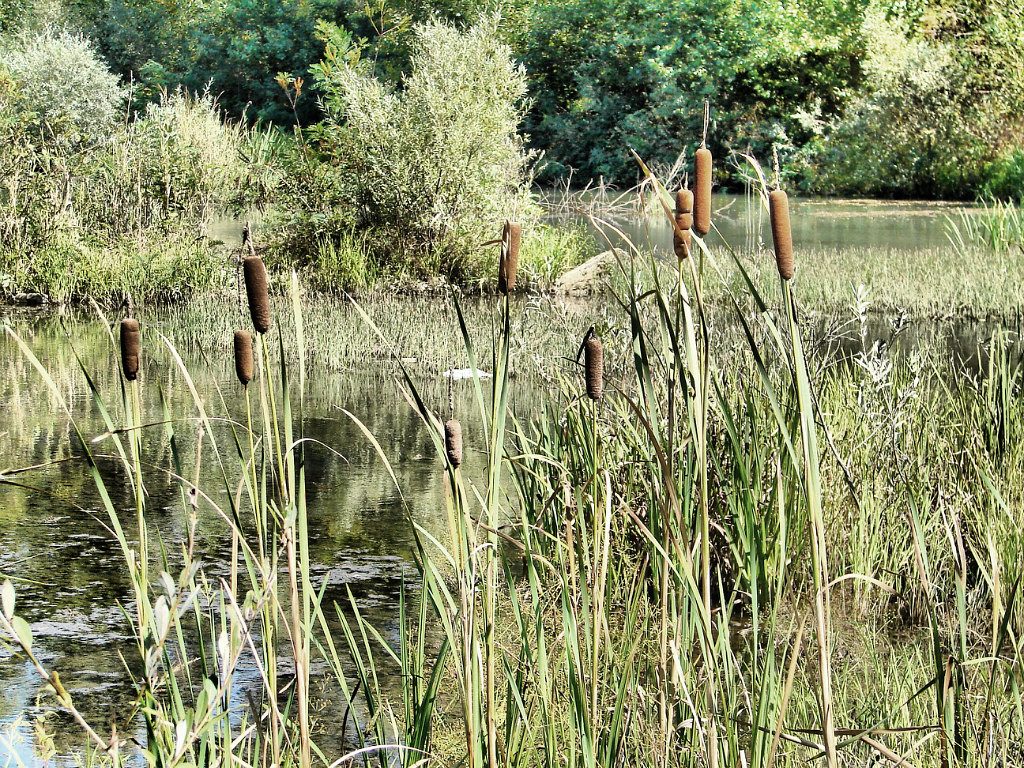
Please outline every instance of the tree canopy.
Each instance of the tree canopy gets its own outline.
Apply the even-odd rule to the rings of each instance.
[[[1024,191],[1022,109],[1024,98],[1024,8],[1015,0],[673,0],[512,0],[501,5],[500,35],[529,73],[528,108],[520,128],[527,145],[542,154],[539,180],[603,178],[624,185],[637,177],[629,149],[656,163],[669,163],[704,140],[704,102],[710,105],[706,142],[720,158],[737,152],[780,153],[787,171],[804,190],[830,193],[964,197],[986,192],[1016,196]],[[60,23],[87,36],[132,94],[135,110],[178,86],[215,94],[226,113],[276,124],[311,126],[323,120],[322,91],[314,88],[312,74],[326,53],[318,24],[332,24],[345,33],[377,78],[402,90],[410,78],[416,26],[436,20],[466,29],[494,6],[482,0],[55,0],[42,4],[0,0],[0,35],[12,36],[27,26]]]

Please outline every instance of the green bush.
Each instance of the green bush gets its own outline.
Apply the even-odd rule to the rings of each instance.
[[[1024,201],[1024,148],[1015,148],[986,166],[984,170],[984,180],[982,191],[984,196],[1008,200]]]
[[[103,142],[109,138],[119,122],[126,95],[116,74],[111,73],[84,36],[64,30],[48,29],[24,36],[0,55],[0,63],[17,86],[4,105],[5,109],[21,113],[28,130],[44,142],[68,151]]]
[[[415,26],[410,74],[399,89],[378,80],[345,33],[335,26],[320,26],[327,40],[325,59],[314,69],[326,118],[299,142],[284,201],[291,214],[284,238],[310,253],[322,247],[326,238],[338,244],[344,236],[358,233],[372,268],[384,274],[443,275],[458,279],[471,273],[481,244],[498,236],[504,218],[523,218],[532,215],[528,178],[531,157],[516,130],[525,110],[526,75],[498,34],[499,19],[494,15],[463,31],[441,22]]]
[[[211,268],[212,246],[201,237],[209,221],[237,194],[245,166],[239,152],[246,128],[225,123],[210,95],[166,94],[141,115],[126,123],[121,110],[124,94],[84,37],[49,30],[24,37],[0,58],[0,135],[4,148],[0,158],[0,286],[5,293],[36,290],[62,300],[86,297],[114,299],[128,291],[137,298],[185,296],[191,288],[216,282],[222,272]]]
[[[106,196],[90,189],[91,198],[105,206],[115,202],[115,209],[96,211],[96,218],[104,218],[113,228],[126,223],[118,193],[134,189],[136,208],[148,214],[139,226],[180,226],[199,234],[235,193],[244,172],[241,154],[243,127],[225,123],[211,94],[193,95],[180,89],[170,94],[163,94],[158,102],[149,105],[143,115],[134,121],[119,135],[103,165]]]
[[[210,290],[225,285],[230,275],[229,262],[193,238],[170,237],[137,243],[125,238],[109,243],[84,239],[71,232],[58,231],[32,251],[31,258],[0,246],[0,289],[3,293],[34,292],[45,294],[58,303],[74,301],[89,297],[101,303],[118,304],[129,294],[135,300],[175,301],[190,298],[194,293]]]
[[[823,129],[818,140],[804,147],[806,185],[811,191],[831,194],[970,199],[1006,173],[1012,174],[1012,148],[1019,136],[1021,91],[1012,84],[1001,61],[1020,60],[1022,38],[1002,35],[995,8],[1004,2],[993,2],[993,17],[972,18],[961,3],[952,3],[946,17],[912,22],[877,5],[865,17],[863,32],[871,55],[865,62],[865,88],[852,100],[842,117]],[[1009,164],[992,163],[1001,153]],[[980,58],[973,51],[986,51]]]

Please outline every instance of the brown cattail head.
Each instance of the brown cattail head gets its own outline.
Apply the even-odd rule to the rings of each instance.
[[[704,147],[700,147],[696,152],[695,181],[693,217],[693,228],[702,238],[710,232],[711,226],[712,159],[711,151]]]
[[[449,419],[444,426],[446,456],[452,468],[458,468],[462,462],[462,430],[460,422],[455,419]]]
[[[123,373],[126,380],[131,381],[136,380],[140,365],[140,333],[138,320],[132,319],[125,319],[121,321],[120,336],[120,341]]]
[[[693,223],[693,193],[686,189],[677,191],[676,198],[675,227],[673,233],[673,244],[675,253],[678,258],[683,259],[689,255],[691,242],[691,230]]]
[[[249,256],[244,259],[243,264],[246,292],[253,324],[257,333],[265,333],[271,328],[271,316],[268,292],[266,271],[262,259],[256,256]]]
[[[778,270],[783,280],[790,280],[794,274],[794,266],[793,245],[787,194],[782,190],[776,189],[769,194],[770,220]]]
[[[236,374],[241,384],[246,387],[252,379],[254,368],[254,360],[251,334],[244,330],[235,330],[234,335],[234,357]]]
[[[521,239],[521,224],[506,221],[502,234],[498,281],[498,291],[506,295],[514,289]]]
[[[589,335],[584,343],[585,363],[585,372],[587,395],[593,400],[601,399],[603,386],[603,347],[599,338],[595,335]]]

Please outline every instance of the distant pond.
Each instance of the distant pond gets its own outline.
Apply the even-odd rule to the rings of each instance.
[[[977,213],[979,208],[961,203],[792,197],[790,201],[794,242],[798,248],[867,248],[920,250],[947,246],[947,216],[957,222],[962,211]],[[718,231],[709,235],[708,244],[713,246],[724,241],[738,250],[755,250],[761,240],[770,246],[771,238],[767,214],[757,197],[743,195],[717,194],[713,196],[713,222]],[[641,216],[629,199],[621,199],[611,195],[583,195],[582,202],[593,203],[595,215],[612,220],[636,245],[649,242],[666,254],[671,248],[671,228],[666,217],[658,211],[649,212],[657,215]],[[555,216],[565,221],[579,220],[554,193],[547,193],[541,198],[554,206]],[[607,247],[604,239],[594,232],[599,248]],[[602,205],[601,200],[611,203],[618,199],[618,204]]]

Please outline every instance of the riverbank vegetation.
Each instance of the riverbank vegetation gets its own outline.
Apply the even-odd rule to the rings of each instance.
[[[522,133],[529,149],[545,153],[538,172],[547,180],[600,178],[627,187],[638,180],[627,148],[666,166],[688,147],[680,138],[702,136],[704,100],[711,101],[709,143],[717,158],[744,151],[766,156],[777,146],[796,187],[812,193],[963,199],[985,194],[1019,198],[1024,191],[1020,113],[1024,90],[1020,10],[1014,0],[816,1],[715,0],[699,2],[572,0],[545,3],[511,0],[500,5],[502,40],[530,77]],[[215,93],[227,114],[284,126],[310,126],[324,120],[323,93],[308,87],[329,43],[322,26],[328,24],[348,37],[374,77],[402,91],[421,47],[418,26],[439,19],[464,30],[491,14],[491,4],[472,0],[438,3],[405,0],[368,4],[338,0],[164,4],[155,0],[62,0],[34,5],[8,0],[0,17],[0,33],[61,23],[85,33],[123,84],[133,83],[132,104],[135,111],[178,87]],[[281,75],[307,83],[301,92],[281,87]],[[725,165],[718,183],[743,186]]]
[[[294,277],[279,316],[268,315],[259,262],[246,264],[248,302],[258,334],[233,337],[239,386],[208,398],[192,388],[192,405],[175,414],[141,393],[159,384],[143,364],[134,320],[120,326],[121,385],[89,392],[104,420],[102,435],[75,434],[74,451],[101,491],[101,517],[118,542],[132,595],[125,609],[138,648],[129,663],[144,735],[138,748],[156,764],[331,764],[346,751],[363,764],[516,765],[797,765],[815,757],[830,765],[876,760],[888,764],[980,766],[1021,760],[1021,579],[1019,362],[1000,333],[986,343],[980,369],[942,360],[935,351],[902,357],[868,341],[865,301],[851,314],[862,341],[851,357],[836,358],[829,344],[809,344],[795,281],[779,279],[776,299],[764,297],[734,259],[742,284],[729,294],[736,334],[711,321],[702,279],[715,257],[694,241],[694,257],[652,266],[644,285],[628,266],[647,259],[641,250],[620,252],[629,277],[614,316],[620,335],[600,324],[584,338],[564,336],[562,372],[540,407],[524,417],[509,407],[519,381],[510,375],[522,350],[514,303],[496,296],[483,322],[496,331],[480,349],[454,296],[449,330],[461,334],[470,369],[490,358],[493,378],[471,380],[475,403],[432,407],[402,367],[411,350],[394,349],[400,382],[421,418],[446,488],[445,523],[440,530],[419,526],[414,504],[408,511],[418,539],[419,588],[402,593],[396,633],[373,625],[352,596],[324,601],[325,577],[310,559],[305,467],[318,445],[303,416],[308,328]],[[4,583],[0,630],[52,687],[60,707],[76,715],[69,670],[57,675],[33,649],[32,626],[17,583]],[[145,493],[169,484],[179,492],[174,508],[189,533],[174,552],[152,540]],[[310,705],[316,680],[347,710],[345,733],[317,734]],[[232,540],[227,563],[195,547],[198,510],[214,512]],[[95,764],[132,760],[132,744],[82,722]],[[6,330],[58,403],[66,399],[26,340]],[[213,461],[223,488],[198,483],[200,463]],[[142,461],[142,443],[160,446],[163,468]],[[389,457],[367,432],[382,472],[394,478]],[[192,381],[176,350],[167,347],[178,375]],[[143,327],[140,348],[165,342]],[[278,335],[282,315],[290,315],[291,342]],[[68,428],[74,432],[76,406],[67,402]],[[4,475],[18,484],[36,469]],[[381,331],[366,313],[367,334]]]
[[[405,1],[361,7],[341,0],[274,3],[165,3],[149,0],[25,3],[7,1],[0,12],[0,127],[6,147],[0,205],[0,288],[11,293],[47,293],[59,302],[74,298],[173,297],[230,282],[229,254],[206,235],[213,216],[261,214],[257,242],[270,264],[302,268],[312,283],[333,291],[436,279],[470,285],[489,272],[489,244],[507,218],[522,221],[526,260],[579,262],[579,239],[559,242],[540,218],[532,183],[584,184],[592,178],[628,187],[639,181],[629,150],[634,148],[658,168],[676,167],[684,183],[697,145],[679,137],[703,137],[718,158],[717,188],[738,191],[749,185],[739,154],[780,154],[790,187],[808,193],[966,199],[988,196],[1013,201],[1024,193],[1021,168],[1024,40],[1017,7],[1010,1],[893,3],[882,1],[767,4],[750,0],[718,0],[715,4],[573,0],[539,4],[512,2],[495,11],[471,0],[441,5]]]
[[[3,157],[7,182],[0,198],[0,224],[4,232],[0,271],[4,291],[42,293],[59,302],[89,297],[103,302],[169,298],[228,287],[240,257],[208,236],[212,220],[229,212],[266,210],[257,239],[270,264],[299,268],[313,285],[326,290],[361,289],[439,279],[471,286],[489,267],[504,220],[513,219],[523,225],[523,284],[541,284],[593,251],[580,234],[544,225],[529,187],[534,159],[516,131],[523,116],[526,76],[498,35],[496,16],[463,30],[439,22],[416,26],[409,41],[410,73],[401,91],[377,77],[349,35],[336,25],[320,24],[319,33],[327,43],[312,75],[325,113],[321,122],[287,135],[270,126],[228,119],[210,92],[168,91],[139,111],[125,110],[129,96],[82,35],[50,28],[20,36],[1,59],[0,128],[12,150]],[[281,86],[295,104],[304,91],[303,79],[281,75]]]

